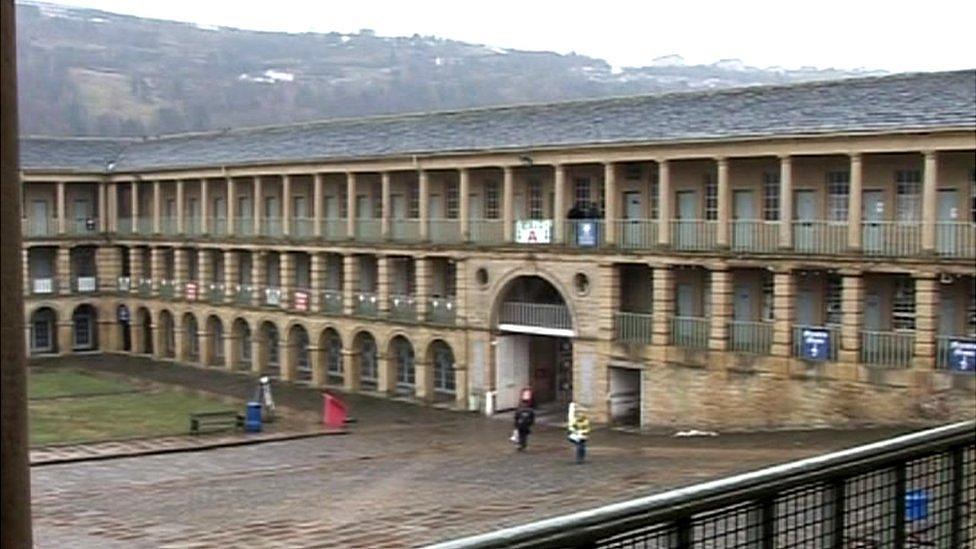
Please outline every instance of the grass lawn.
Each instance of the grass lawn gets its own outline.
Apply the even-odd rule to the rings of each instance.
[[[189,433],[189,413],[237,408],[242,406],[227,404],[216,400],[173,391],[157,390],[133,393],[138,388],[121,380],[106,379],[71,370],[31,372],[29,378],[29,407],[30,441],[32,446],[183,434]],[[114,392],[115,394],[92,394]]]

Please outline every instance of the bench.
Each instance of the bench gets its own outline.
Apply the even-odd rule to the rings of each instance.
[[[190,414],[190,433],[195,435],[204,432],[212,432],[233,429],[242,429],[244,426],[244,416],[236,411],[230,410],[223,411],[199,412]]]

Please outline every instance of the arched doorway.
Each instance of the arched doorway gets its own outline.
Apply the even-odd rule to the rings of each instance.
[[[56,313],[51,307],[42,307],[32,312],[30,320],[29,338],[28,347],[31,355],[36,355],[52,353],[56,353],[58,349],[57,344],[57,318]]]
[[[412,344],[407,338],[401,335],[397,335],[390,342],[389,356],[391,357],[394,367],[395,393],[412,396],[415,394],[416,373],[415,364],[415,352]]]
[[[312,373],[310,356],[309,351],[309,339],[308,334],[304,327],[296,324],[289,329],[288,340],[288,345],[290,350],[289,357],[292,363],[288,365],[289,369],[294,373],[294,379],[298,381],[309,382],[312,380]]]
[[[140,346],[136,351],[146,355],[152,355],[154,351],[153,341],[152,318],[150,311],[144,307],[140,307],[136,312],[136,325],[139,333],[137,340]]]
[[[160,339],[162,346],[162,356],[165,358],[175,358],[176,347],[175,340],[175,332],[173,316],[168,310],[162,310],[159,314],[159,321]]]
[[[276,325],[269,321],[266,321],[261,324],[260,331],[261,344],[263,356],[259,358],[259,364],[262,368],[262,372],[266,375],[273,378],[279,378],[281,370],[280,364],[279,333]],[[263,358],[263,365],[261,362]]]
[[[319,352],[324,353],[324,358],[326,370],[325,375],[325,382],[328,384],[342,385],[344,378],[342,352],[342,342],[341,338],[336,330],[331,328],[326,328],[321,333],[319,340]]]
[[[206,330],[209,341],[207,356],[203,357],[204,364],[210,366],[218,366],[224,362],[223,328],[223,324],[220,318],[215,315],[210,315],[207,319]]]
[[[185,313],[183,317],[183,334],[184,338],[183,345],[184,354],[189,361],[194,362],[200,362],[199,330],[196,318],[192,313]]]
[[[124,304],[119,304],[116,309],[116,316],[118,323],[119,336],[121,344],[121,350],[128,352],[133,350],[132,333],[132,317],[130,309]]]
[[[242,318],[238,318],[233,322],[232,331],[236,353],[236,359],[231,367],[236,370],[248,370],[252,369],[252,341],[251,330],[246,320]]]
[[[435,397],[447,397],[453,400],[456,395],[456,381],[455,360],[453,352],[450,346],[442,340],[436,340],[430,344],[428,351],[428,361],[433,369],[433,389]]]
[[[364,331],[358,333],[354,339],[353,345],[355,362],[354,367],[359,377],[360,384],[360,388],[364,390],[377,390],[378,386],[378,362],[377,349],[375,338],[369,333]]]
[[[76,351],[89,351],[98,349],[97,330],[97,312],[95,308],[89,304],[82,304],[75,308],[72,314],[72,349]]]
[[[510,281],[498,294],[493,313],[493,321],[496,332],[495,341],[495,383],[498,409],[508,409],[517,405],[521,389],[531,387],[536,404],[557,409],[563,409],[573,399],[573,382],[572,339],[575,335],[572,314],[560,291],[549,281],[539,276],[520,276]]]

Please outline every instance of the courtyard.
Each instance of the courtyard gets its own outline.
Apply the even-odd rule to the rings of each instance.
[[[363,395],[344,396],[356,421],[345,436],[316,436],[212,449],[33,466],[32,491],[35,540],[37,547],[382,547],[416,546],[588,508],[892,436],[907,429],[720,434],[715,437],[675,438],[671,432],[638,434],[598,428],[592,435],[589,462],[581,466],[573,464],[570,446],[559,426],[538,426],[525,453],[515,452],[509,442],[510,415],[493,418]],[[223,371],[117,356],[59,358],[46,361],[42,368],[70,367],[73,374],[135,386],[192,388],[194,397],[226,409],[227,403],[246,400],[253,390],[255,378]],[[274,387],[279,411],[289,430],[317,435],[321,395],[317,389],[283,383]],[[90,391],[103,394],[105,387],[96,386]]]

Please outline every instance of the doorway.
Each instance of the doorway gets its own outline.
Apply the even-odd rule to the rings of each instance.
[[[640,426],[641,392],[641,370],[635,368],[621,367],[609,367],[609,397],[611,421],[614,426],[621,426],[636,427]]]
[[[523,334],[511,334],[506,333],[496,337],[496,409],[501,410],[513,409],[518,405],[520,391],[525,388],[531,388],[536,406],[563,408],[573,399],[572,388],[572,343],[571,338]]]

